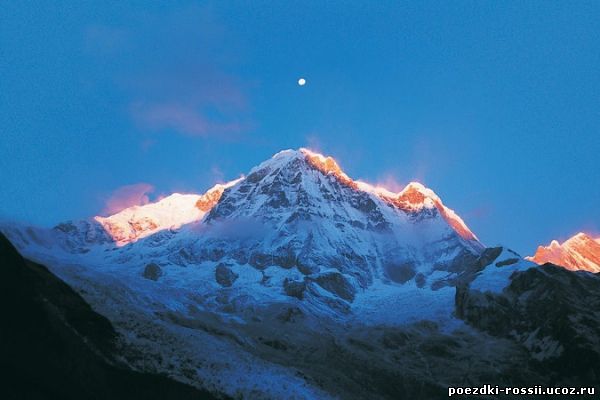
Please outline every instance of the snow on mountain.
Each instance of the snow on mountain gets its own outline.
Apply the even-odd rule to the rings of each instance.
[[[179,275],[174,266],[204,265],[215,274],[218,263],[220,273],[257,283],[260,288],[244,287],[250,292],[316,298],[328,303],[327,296],[333,296],[335,302],[350,303],[365,289],[383,284],[439,290],[467,264],[476,260],[484,248],[462,220],[431,190],[414,181],[397,193],[352,179],[345,174],[334,159],[305,149],[281,151],[251,170],[247,176],[212,188],[203,195],[173,194],[154,203],[131,207],[111,216],[61,224],[49,232],[25,228],[6,233],[18,246],[42,261],[46,253],[57,257],[56,246],[66,253],[63,258],[72,261],[74,255],[82,256],[80,262],[96,264],[105,268],[143,268],[146,264],[155,263],[164,270],[165,279]]]
[[[552,266],[540,267],[504,247],[485,248],[461,218],[430,189],[414,181],[398,192],[350,178],[334,159],[305,149],[281,151],[251,170],[246,177],[214,187],[202,195],[176,193],[154,203],[128,208],[110,216],[67,222],[50,229],[5,224],[1,229],[26,257],[42,263],[81,294],[94,310],[108,318],[120,335],[120,359],[134,369],[164,374],[186,383],[237,398],[295,399],[441,398],[451,382],[462,382],[466,359],[472,384],[488,383],[491,375],[498,384],[557,383],[546,372],[556,365],[574,365],[583,353],[592,354],[587,369],[598,366],[598,320],[590,317],[587,296],[597,291],[597,279],[593,274],[569,272]],[[580,233],[562,244],[540,247],[531,261],[558,263],[569,269],[600,270],[600,240]],[[531,358],[553,362],[536,372],[531,369]],[[578,328],[573,333],[556,335],[555,326]],[[568,308],[554,306],[557,295]]]
[[[94,218],[106,231],[119,246],[131,243],[165,229],[178,229],[183,225],[200,220],[219,200],[224,190],[238,182],[240,179],[223,184],[217,184],[202,195],[175,193],[156,202],[140,206],[129,207],[113,215],[106,217],[97,216]]]
[[[486,268],[476,274],[475,279],[470,284],[471,289],[483,292],[499,293],[510,284],[511,276],[516,272],[521,272],[526,270],[535,266],[532,262],[525,260],[518,254],[509,249],[501,248],[501,252],[493,261],[493,267]]]
[[[410,182],[404,189],[398,193],[394,193],[383,187],[375,187],[365,182],[352,180],[343,172],[332,157],[326,157],[320,154],[315,153],[307,149],[299,150],[306,156],[308,161],[314,166],[323,172],[332,174],[337,177],[340,181],[356,189],[372,193],[385,200],[391,202],[396,206],[401,209],[408,212],[418,212],[425,208],[436,208],[446,220],[460,236],[467,240],[478,240],[476,236],[472,233],[461,218],[451,209],[443,205],[442,201],[432,190],[417,182]]]
[[[393,195],[365,190],[365,184],[358,184],[344,173],[333,159],[303,150],[281,152],[252,170],[245,179],[230,188],[204,219],[204,224],[208,227],[198,239],[198,244],[189,250],[194,261],[217,260],[239,264],[248,264],[260,269],[275,265],[285,268],[296,268],[306,275],[318,274],[322,270],[333,269],[344,274],[353,284],[363,288],[380,279],[402,283],[417,277],[421,281],[435,270],[451,271],[456,267],[453,263],[462,258],[475,256],[484,248],[455,214],[444,206],[435,193],[419,184],[410,184],[403,192]]]
[[[155,203],[127,208],[109,217],[95,216],[95,220],[100,223],[117,244],[122,246],[153,234],[161,230],[180,227],[184,224],[190,223],[201,219],[205,213],[196,206],[201,196],[192,194],[183,194],[175,193]]]
[[[10,227],[2,230],[25,255],[44,264],[79,291],[100,312],[108,317],[127,339],[127,343],[145,354],[143,363],[132,358],[133,366],[165,373],[163,364],[151,361],[156,357],[178,367],[168,373],[183,381],[236,396],[274,398],[328,398],[317,385],[299,377],[293,369],[283,368],[271,346],[283,346],[300,351],[315,344],[313,338],[339,334],[340,326],[400,326],[429,318],[445,329],[462,324],[453,315],[455,284],[473,265],[482,265],[484,247],[466,225],[433,191],[416,182],[397,193],[349,178],[332,158],[304,149],[282,151],[251,170],[246,177],[213,188],[203,195],[174,194],[154,203],[129,208],[111,216],[62,224],[50,230]],[[491,277],[492,285],[504,285],[508,282]],[[208,347],[216,350],[204,353],[193,350]],[[489,280],[483,273],[479,280]]]
[[[549,262],[563,267],[570,270],[583,270],[596,273],[600,271],[600,238],[595,239],[584,233],[578,233],[564,242],[560,243],[554,239],[548,246],[539,246],[533,257],[527,257],[528,260],[541,264]]]

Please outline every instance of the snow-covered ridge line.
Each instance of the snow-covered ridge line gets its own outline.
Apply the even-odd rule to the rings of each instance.
[[[453,229],[463,238],[467,240],[474,240],[478,241],[478,239],[467,226],[463,220],[451,209],[445,206],[441,200],[432,190],[417,182],[410,182],[404,189],[392,197],[387,197],[397,206],[406,211],[418,212],[424,208],[436,208]]]
[[[591,272],[600,272],[600,238],[594,238],[586,233],[580,232],[562,243],[554,240],[547,246],[539,246],[534,256],[525,259],[541,264],[549,262],[562,266],[570,270],[583,270]]]
[[[375,195],[385,200],[406,211],[417,212],[425,208],[437,208],[444,218],[460,236],[467,240],[478,240],[477,236],[470,230],[462,219],[451,209],[445,206],[439,197],[434,191],[415,181],[409,183],[400,192],[396,193],[382,186],[375,186],[360,180],[353,180],[345,173],[341,169],[336,161],[332,157],[323,155],[304,148],[299,149],[315,167],[325,173],[331,174],[335,176],[342,182],[358,190],[364,191]]]
[[[175,193],[157,202],[128,208],[108,217],[96,216],[95,218],[119,246],[133,242],[165,229],[177,229],[183,225],[201,220],[219,201],[225,189],[232,187],[241,182],[244,178],[242,177],[224,184],[217,184],[202,195]],[[293,158],[303,158],[313,167],[324,174],[333,176],[342,183],[353,189],[369,193],[406,212],[412,213],[427,209],[437,209],[450,226],[464,239],[478,241],[477,237],[473,234],[462,219],[451,209],[445,206],[435,192],[418,182],[410,182],[404,189],[397,193],[381,186],[375,186],[366,182],[350,178],[340,167],[334,158],[305,148],[294,150],[290,149],[278,152],[272,157],[251,170],[250,174],[267,166],[274,168],[285,165]]]
[[[242,175],[240,178],[221,184],[217,184],[210,189],[200,197],[196,203],[196,207],[205,213],[209,211],[219,200],[225,190],[233,186],[244,179]]]
[[[449,333],[459,323],[453,315],[456,283],[465,275],[473,274],[486,249],[476,240],[466,240],[448,220],[457,221],[433,191],[415,182],[397,193],[349,178],[333,158],[302,149],[281,152],[252,170],[245,178],[214,187],[203,194],[175,194],[151,204],[129,208],[109,217],[65,223],[44,231],[10,227],[11,238],[29,258],[50,266],[76,288],[122,332],[128,333],[123,341],[151,356],[131,364],[171,375],[188,383],[207,385],[232,396],[271,398],[326,398],[312,382],[298,376],[295,364],[283,369],[271,343],[282,343],[287,349],[280,352],[294,360],[325,333],[338,337],[329,327],[372,326],[401,326],[429,318]],[[519,260],[507,253],[508,260],[500,260],[512,270],[497,268],[477,278],[482,288],[506,285]],[[277,386],[273,386],[272,376],[277,376]],[[257,382],[265,383],[257,393]],[[196,351],[203,346],[211,351]],[[151,360],[169,360],[167,364]]]
[[[174,193],[156,202],[143,205],[130,207],[108,217],[97,216],[93,219],[101,224],[107,233],[111,236],[118,246],[133,242],[153,234],[159,231],[169,229],[177,229],[183,225],[201,220],[204,216],[218,201],[225,190],[239,182],[243,177],[223,184],[217,184],[202,195]]]

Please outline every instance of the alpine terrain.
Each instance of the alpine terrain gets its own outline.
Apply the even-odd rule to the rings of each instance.
[[[554,239],[548,246],[539,246],[534,256],[527,258],[539,264],[548,262],[565,267],[570,270],[582,270],[596,273],[600,271],[600,238],[594,238],[584,233],[580,233],[570,238],[561,244]]]
[[[539,249],[530,262],[506,247],[485,247],[457,214],[432,190],[414,181],[397,193],[348,177],[334,159],[305,149],[281,151],[236,180],[215,186],[203,194],[173,194],[154,203],[128,208],[112,215],[62,223],[51,229],[6,223],[1,231],[29,262],[41,264],[76,291],[113,328],[115,339],[107,357],[108,364],[146,374],[157,374],[189,388],[211,392],[211,396],[250,399],[433,399],[447,396],[447,386],[516,385],[594,385],[600,373],[600,275],[569,269],[599,272],[600,242],[583,235]]]

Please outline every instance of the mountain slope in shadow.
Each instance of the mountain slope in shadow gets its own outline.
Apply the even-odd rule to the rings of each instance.
[[[112,356],[116,353],[115,341],[118,334],[107,319],[93,311],[83,298],[43,266],[24,259],[4,236],[0,234],[0,313],[2,320],[0,327],[0,371],[0,399],[164,399],[168,398],[205,400],[216,399],[212,394],[175,381],[165,376],[137,372],[119,365]]]

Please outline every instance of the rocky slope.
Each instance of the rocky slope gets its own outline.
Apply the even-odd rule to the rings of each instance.
[[[579,233],[560,244],[556,239],[547,246],[540,246],[533,257],[528,257],[528,259],[539,264],[550,263],[562,266],[570,270],[581,270],[593,272],[600,272],[600,238],[594,238],[584,233]]]
[[[563,268],[550,264],[545,264],[537,268],[514,272],[503,291],[486,291],[468,284],[458,287],[456,295],[456,314],[471,325],[496,337],[508,338],[524,347],[530,355],[531,365],[529,369],[544,375],[554,385],[592,385],[600,374],[600,275],[583,272],[570,272]]]
[[[0,329],[0,354],[1,374],[0,397],[7,399],[160,399],[168,398],[189,399],[214,399],[212,395],[163,376],[134,371],[116,357],[118,335],[108,320],[95,312],[78,294],[42,266],[23,259],[5,237],[0,234],[0,268],[2,272],[0,283],[0,310],[3,320]]]

